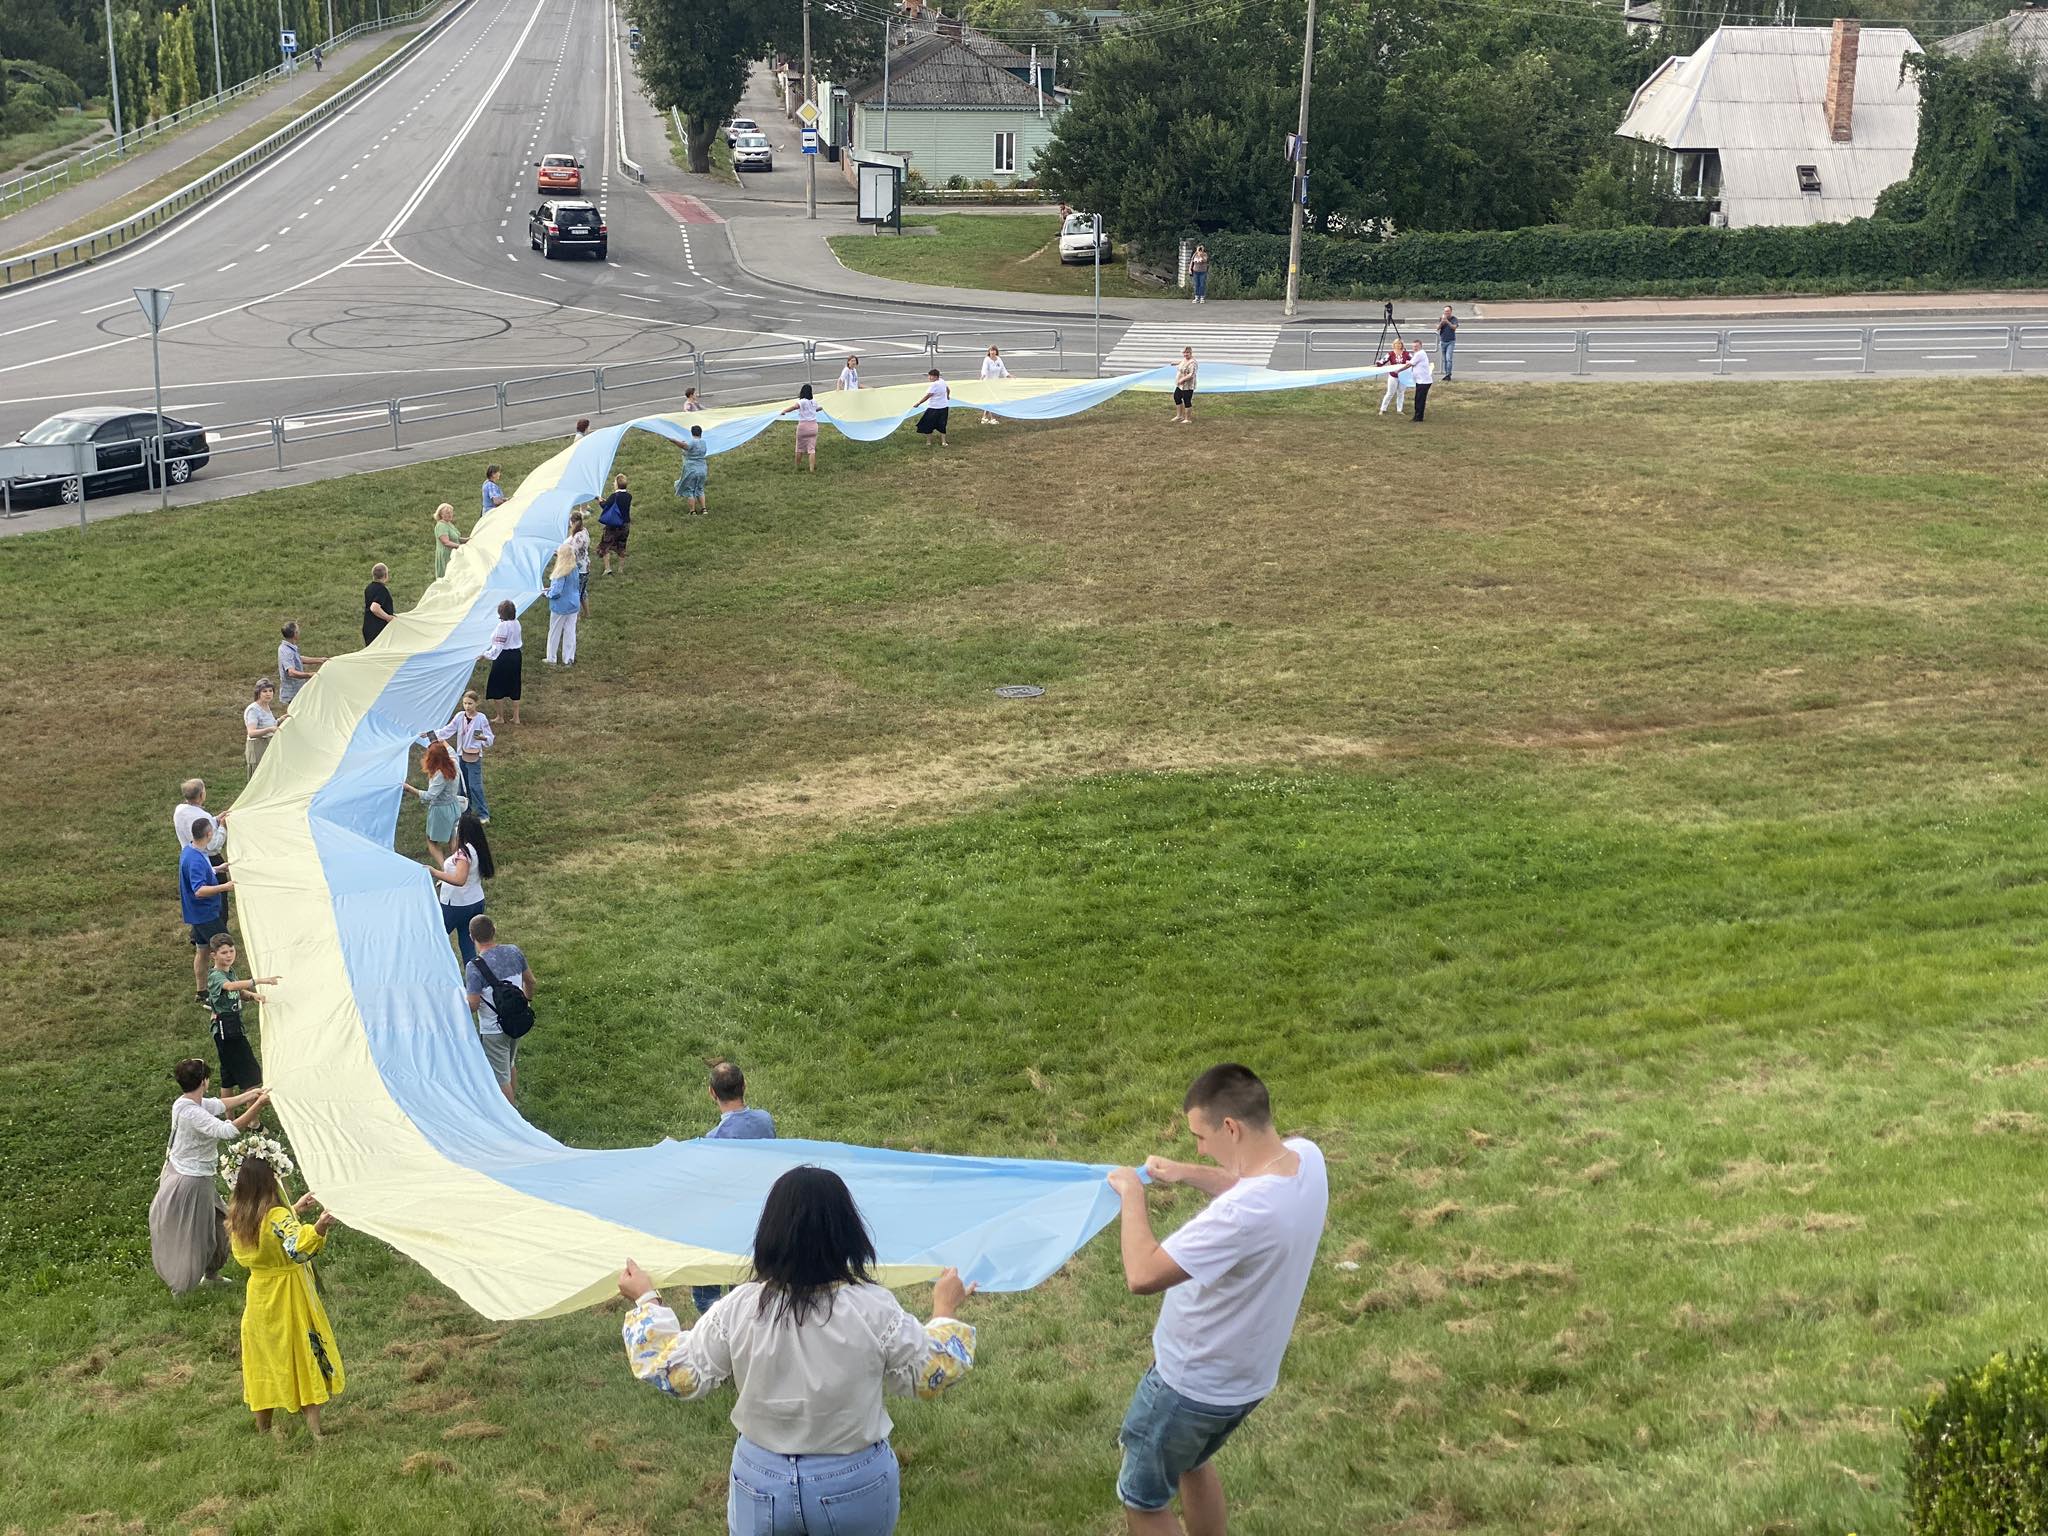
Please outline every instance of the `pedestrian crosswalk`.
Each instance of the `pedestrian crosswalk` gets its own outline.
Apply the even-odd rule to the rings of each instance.
[[[1183,347],[1193,347],[1198,362],[1231,362],[1263,367],[1269,365],[1282,328],[1278,326],[1187,323],[1142,323],[1131,325],[1104,360],[1104,372],[1135,372],[1179,361]]]

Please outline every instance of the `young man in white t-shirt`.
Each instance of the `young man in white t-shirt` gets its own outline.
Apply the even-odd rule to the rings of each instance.
[[[1212,1196],[1209,1205],[1162,1243],[1154,1238],[1139,1171],[1120,1167],[1108,1175],[1121,1200],[1121,1250],[1128,1286],[1134,1294],[1166,1293],[1153,1335],[1155,1363],[1139,1383],[1118,1435],[1124,1456],[1117,1484],[1130,1532],[1168,1535],[1183,1529],[1169,1508],[1177,1491],[1188,1536],[1222,1536],[1227,1519],[1223,1486],[1211,1459],[1237,1427],[1274,1388],[1328,1213],[1328,1185],[1321,1149],[1304,1137],[1281,1139],[1274,1127],[1267,1088],[1247,1067],[1225,1062],[1197,1077],[1183,1101],[1190,1131],[1213,1168],[1150,1156],[1144,1169],[1154,1182],[1190,1184]]]

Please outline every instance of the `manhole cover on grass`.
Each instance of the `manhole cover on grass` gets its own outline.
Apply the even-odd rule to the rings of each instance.
[[[1043,687],[1032,685],[1004,685],[994,689],[996,696],[1005,699],[1028,699],[1042,697],[1045,691]]]

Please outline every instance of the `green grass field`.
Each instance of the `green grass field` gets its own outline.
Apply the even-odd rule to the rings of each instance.
[[[904,227],[937,228],[936,235],[859,234],[830,237],[829,244],[841,263],[854,271],[898,280],[943,286],[1083,296],[1094,293],[1094,266],[1062,265],[1057,252],[1058,217],[1053,214],[991,214],[905,215]],[[1134,284],[1126,271],[1123,248],[1119,243],[1114,260],[1102,264],[1101,291],[1107,297],[1172,295],[1158,286]]]
[[[641,439],[622,461],[642,492],[629,574],[601,582],[575,674],[541,677],[493,760],[494,911],[541,977],[541,1021],[522,1058],[523,1111],[565,1141],[617,1146],[706,1128],[703,1064],[731,1052],[787,1133],[935,1150],[1128,1160],[1188,1146],[1173,1111],[1194,1070],[1236,1056],[1268,1076],[1285,1126],[1317,1136],[1332,1159],[1331,1224],[1279,1388],[1221,1460],[1239,1532],[1896,1536],[1903,1479],[1897,1415],[1951,1368],[2040,1335],[2040,1158],[2048,1141],[2048,852],[2039,719],[2048,636],[2039,381],[1440,389],[1424,432],[1375,417],[1363,391],[1207,403],[1189,435],[1150,397],[1052,426],[962,427],[948,452],[826,438],[815,478],[790,473],[786,430],[713,463],[709,520],[672,514],[670,449]],[[239,1399],[234,1296],[168,1297],[148,1268],[145,1226],[177,1056],[208,1051],[173,896],[170,808],[187,773],[230,802],[241,780],[238,711],[289,613],[314,654],[350,646],[369,563],[389,560],[402,604],[428,579],[432,504],[471,504],[473,459],[0,542],[0,708],[18,763],[1,853],[0,1531],[688,1533],[721,1531],[730,1398],[682,1407],[627,1379],[612,1308],[537,1324],[486,1324],[377,1242],[338,1231],[320,1276],[351,1376],[323,1446],[254,1437]],[[950,1399],[900,1409],[907,1533],[1114,1533],[1115,1425],[1147,1353],[1154,1302],[1127,1297],[1109,1237],[1033,1295],[979,1299],[982,1365]],[[498,453],[513,482],[550,447]],[[996,700],[1005,682],[1044,684],[1036,703]]]

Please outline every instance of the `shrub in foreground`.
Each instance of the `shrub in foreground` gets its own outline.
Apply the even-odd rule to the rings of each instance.
[[[2048,1351],[2036,1346],[2014,1354],[1998,1353],[1980,1367],[1961,1371],[1950,1378],[1921,1411],[1906,1413],[1908,1527],[1913,1536],[2040,1536],[2048,1531]]]

